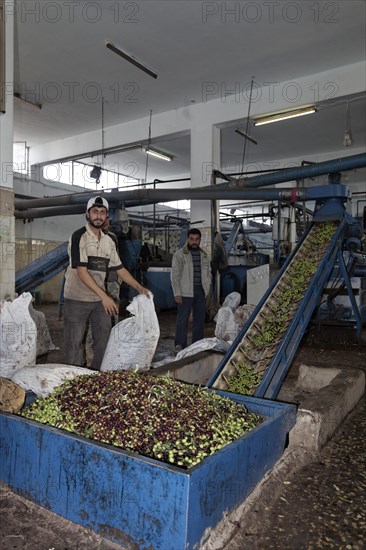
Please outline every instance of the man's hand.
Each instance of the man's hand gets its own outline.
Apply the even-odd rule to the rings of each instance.
[[[116,304],[112,298],[107,295],[101,299],[105,312],[109,315],[118,315],[119,311],[117,304]]]
[[[176,296],[175,297],[175,302],[178,304],[182,304],[182,296],[178,295]]]
[[[137,285],[139,286],[135,289],[141,294],[143,294],[147,297],[150,298],[150,295],[149,290],[141,285]]]
[[[122,269],[117,270],[117,274],[122,280],[124,282],[133,288],[138,292],[145,295],[146,297],[150,298],[150,295],[148,289],[144,288],[141,284],[137,282],[127,269],[123,267]]]

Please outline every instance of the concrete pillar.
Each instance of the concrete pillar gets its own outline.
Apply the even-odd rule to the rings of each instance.
[[[5,22],[5,80],[0,85],[5,86],[6,94],[6,98],[5,113],[0,114],[0,168],[1,172],[0,189],[0,259],[1,264],[0,279],[0,299],[13,297],[15,289],[15,231],[14,208],[13,175],[13,79],[14,57],[14,0],[7,0],[5,4],[4,16]]]
[[[193,124],[191,130],[191,188],[212,185],[211,176],[213,169],[220,169],[220,129],[212,124],[203,123],[199,118]],[[191,201],[191,223],[194,227],[198,227],[202,233],[202,247],[209,253],[211,252],[212,230],[216,229],[214,226],[215,218],[218,219],[218,202],[214,205],[215,213],[211,202],[200,200],[202,201]]]

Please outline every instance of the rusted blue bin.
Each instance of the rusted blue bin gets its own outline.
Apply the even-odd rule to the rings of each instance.
[[[171,282],[171,268],[167,267],[151,267],[143,272],[143,279],[146,286],[154,295],[154,303],[162,310],[166,310],[173,309],[177,307],[173,293]]]
[[[19,494],[74,522],[85,526],[122,545],[133,545],[142,550],[183,550],[197,548],[206,529],[214,527],[226,511],[241,503],[284,452],[288,432],[295,423],[297,407],[272,401],[220,392],[218,393],[246,406],[248,410],[262,416],[265,422],[244,436],[188,470],[173,466],[104,444],[96,442],[7,413],[0,414],[0,446],[1,480]]]

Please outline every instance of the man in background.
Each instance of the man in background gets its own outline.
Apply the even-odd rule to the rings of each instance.
[[[201,238],[201,232],[198,228],[193,228],[188,231],[187,241],[183,248],[177,250],[173,256],[172,263],[171,281],[173,292],[178,308],[176,323],[175,346],[175,351],[178,352],[187,346],[188,323],[191,310],[193,315],[192,330],[192,343],[202,339],[204,336],[204,328],[206,308],[206,298],[209,292],[211,284],[211,271],[209,258],[204,250],[200,248]]]

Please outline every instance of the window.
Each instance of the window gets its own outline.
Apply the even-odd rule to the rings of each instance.
[[[29,148],[26,146],[26,142],[13,142],[13,171],[24,174],[28,174],[29,170],[29,166],[28,159]]]
[[[47,165],[43,167],[43,177],[48,180],[69,184],[73,184],[73,171],[72,162],[67,163],[63,163],[53,164]]]
[[[139,184],[139,180],[131,177],[125,174],[121,174],[112,170],[102,169],[99,182],[97,183],[95,178],[90,177],[94,165],[87,164],[75,161],[71,161],[66,163],[50,164],[43,167],[43,176],[46,180],[68,184],[86,188],[87,189],[98,190],[117,189],[115,188],[127,187]]]

